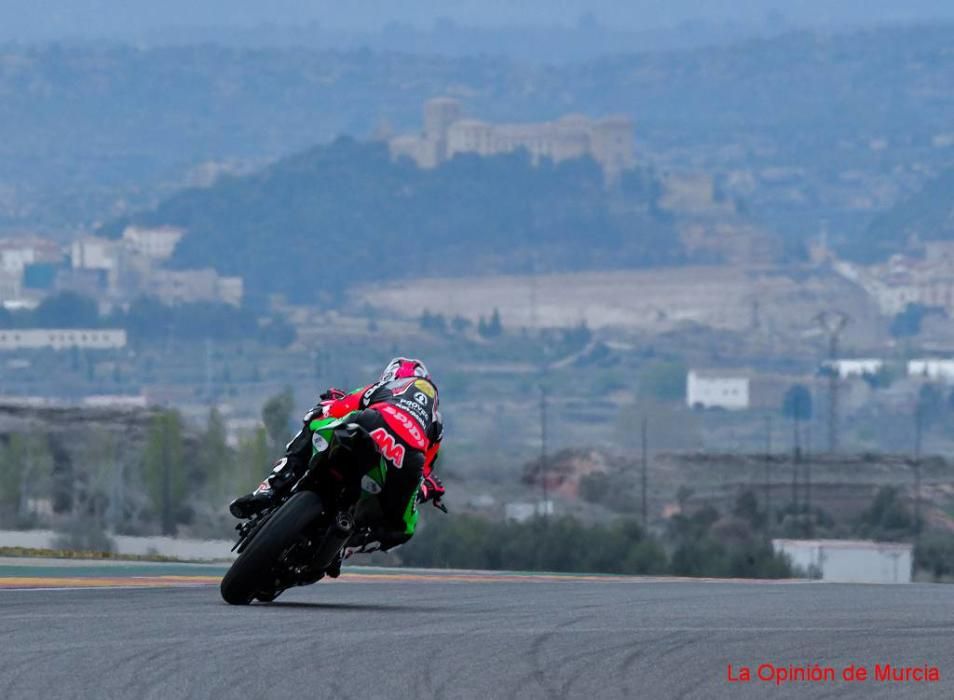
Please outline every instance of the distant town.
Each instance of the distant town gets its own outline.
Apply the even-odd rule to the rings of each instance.
[[[672,397],[691,409],[720,409],[742,413],[778,410],[792,386],[808,386],[821,407],[834,386],[840,386],[842,419],[879,405],[905,411],[925,384],[954,385],[954,334],[936,320],[954,316],[954,243],[915,240],[886,262],[864,264],[839,258],[822,230],[811,239],[807,260],[780,262],[769,238],[718,191],[717,178],[701,170],[662,173],[658,207],[677,220],[677,233],[692,259],[711,262],[693,267],[624,272],[551,274],[499,278],[489,287],[479,277],[456,279],[443,288],[441,280],[397,281],[354,289],[333,309],[291,302],[277,294],[255,310],[263,337],[276,336],[281,323],[286,350],[315,372],[357,376],[362,370],[345,360],[330,360],[345,339],[386,338],[392,344],[406,338],[488,338],[475,332],[494,311],[505,335],[583,326],[590,343],[562,362],[585,362],[596,346],[618,356],[647,343],[665,349],[682,367],[681,387]],[[195,336],[199,348],[183,363],[167,367],[161,381],[136,382],[143,375],[141,343],[108,320],[145,297],[169,308],[200,304],[228,307],[244,314],[246,283],[241,276],[223,275],[211,267],[185,269],[172,263],[177,247],[191,232],[183,226],[128,224],[114,237],[84,234],[64,244],[32,234],[0,238],[0,302],[10,318],[21,318],[64,293],[93,301],[102,321],[89,327],[11,324],[0,330],[0,350],[8,354],[5,389],[11,399],[144,405],[172,400],[196,417],[225,395],[246,397],[246,408],[229,408],[232,444],[256,424],[256,405],[286,384],[297,385],[296,373],[276,367],[270,379],[261,376],[260,363],[273,364],[266,345],[248,347],[249,368],[243,381],[222,354],[230,344],[215,327]],[[378,133],[393,160],[409,159],[422,169],[433,169],[461,154],[486,157],[523,151],[535,163],[592,159],[602,171],[607,189],[641,165],[632,118],[618,115],[595,119],[574,113],[550,122],[510,124],[471,119],[459,98],[439,97],[425,101],[421,133],[398,135]],[[105,387],[99,379],[64,391],[44,373],[30,380],[31,353],[46,351],[114,352],[88,371],[91,378],[111,373],[122,380]],[[816,322],[819,315],[833,311],[847,315],[840,357],[830,353],[828,332]],[[727,332],[735,335],[735,348],[714,358],[710,345]],[[201,390],[192,410],[183,392],[197,374]],[[162,343],[171,348],[177,332],[171,326]],[[532,374],[535,364],[517,361],[510,364]],[[692,332],[689,343],[666,340]]]

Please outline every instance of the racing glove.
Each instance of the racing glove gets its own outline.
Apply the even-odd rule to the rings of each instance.
[[[440,502],[444,495],[446,490],[441,481],[437,476],[432,474],[425,477],[421,485],[418,495],[418,499],[419,503],[423,503],[431,499],[436,506],[440,507]]]
[[[320,401],[332,401],[341,399],[348,395],[342,390],[330,386],[326,391],[319,396]]]

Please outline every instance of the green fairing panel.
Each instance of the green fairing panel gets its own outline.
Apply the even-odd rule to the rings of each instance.
[[[353,414],[349,414],[341,418],[327,418],[313,419],[309,424],[309,428],[312,432],[320,435],[329,445],[333,435],[333,430],[344,422],[348,418]],[[312,443],[312,456],[318,453],[315,444],[315,440],[313,436]]]
[[[330,444],[334,430],[353,414],[349,414],[341,418],[332,418],[314,419],[309,424],[309,428],[313,433],[317,433]],[[418,488],[411,497],[404,513],[405,533],[409,535],[414,535],[419,517],[419,512],[417,506],[417,498]],[[381,486],[384,487],[387,471],[387,467],[383,459],[376,466],[369,471],[367,475]],[[319,451],[315,448],[313,439],[312,446],[312,455]],[[372,495],[365,492],[362,496]]]
[[[383,487],[385,483],[387,471],[387,468],[383,458],[381,458],[376,466],[369,470],[366,476],[367,476],[377,483],[379,486]]]
[[[313,431],[322,431],[336,427],[345,421],[348,418],[353,414],[348,414],[341,418],[314,418],[309,424],[309,429]]]
[[[419,512],[417,506],[417,498],[420,487],[420,482],[411,497],[407,507],[404,513],[405,534],[410,535],[414,534],[419,517]]]

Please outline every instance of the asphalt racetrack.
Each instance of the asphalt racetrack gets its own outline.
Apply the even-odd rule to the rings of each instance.
[[[602,577],[577,577],[350,569],[340,579],[290,591],[274,603],[232,608],[221,601],[216,583],[222,567],[117,567],[49,564],[36,568],[0,564],[0,698],[252,698],[588,698],[954,697],[954,640],[952,618],[953,586],[925,585],[892,586],[700,581]],[[758,681],[757,667],[816,664],[836,670],[837,680]],[[875,664],[939,669],[940,682],[875,680]],[[840,675],[850,663],[869,669],[867,681],[845,681]],[[744,665],[752,670],[752,682],[729,682],[728,663],[738,678]]]

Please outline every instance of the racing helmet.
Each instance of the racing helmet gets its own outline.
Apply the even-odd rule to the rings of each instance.
[[[423,378],[433,383],[429,372],[424,364],[419,360],[411,358],[397,357],[389,362],[380,378],[380,383],[385,383],[399,379],[408,378]]]

